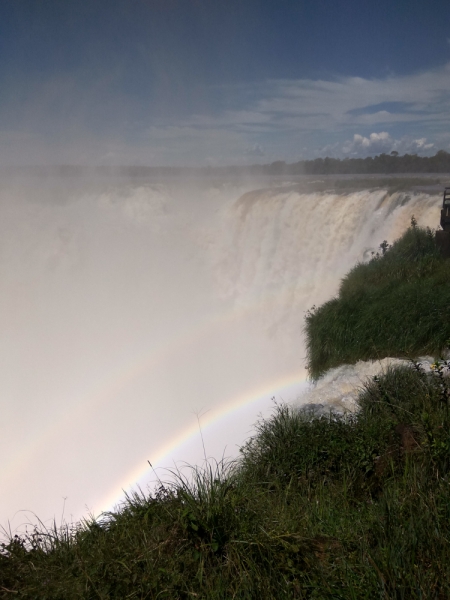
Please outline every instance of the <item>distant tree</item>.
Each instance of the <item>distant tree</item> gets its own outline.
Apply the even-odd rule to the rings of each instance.
[[[439,150],[434,157],[422,157],[415,154],[406,154],[402,156],[395,150],[388,154],[383,153],[374,157],[337,159],[328,157],[297,162],[293,165],[284,165],[285,172],[289,174],[301,173],[312,174],[378,174],[401,173],[437,173],[450,172],[450,154],[444,150]],[[265,166],[272,172],[281,172],[280,163],[274,163]]]

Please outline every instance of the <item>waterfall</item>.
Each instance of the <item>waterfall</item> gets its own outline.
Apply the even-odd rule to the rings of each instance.
[[[170,466],[172,460],[201,461],[203,449],[198,431],[198,414],[208,455],[236,454],[236,447],[249,433],[259,411],[268,414],[272,399],[292,401],[305,386],[303,327],[305,310],[336,295],[341,278],[358,261],[367,260],[383,240],[394,241],[408,226],[413,213],[420,226],[438,226],[441,197],[421,192],[390,192],[380,189],[346,193],[301,191],[290,184],[267,187],[267,182],[94,179],[34,179],[20,182],[4,181],[0,189],[0,299],[2,410],[0,523],[18,526],[32,516],[19,510],[33,511],[44,520],[52,517],[69,519],[104,509],[127,486],[150,478],[147,461]]]

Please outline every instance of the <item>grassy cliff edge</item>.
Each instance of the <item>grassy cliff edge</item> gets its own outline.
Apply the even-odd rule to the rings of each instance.
[[[359,360],[380,359],[388,356],[406,358],[423,355],[440,355],[448,345],[450,336],[450,289],[448,271],[448,261],[442,257],[436,247],[432,231],[418,228],[413,217],[411,227],[390,247],[383,241],[380,254],[374,256],[368,264],[361,263],[355,266],[342,281],[338,296],[309,312],[306,318],[308,369],[311,377],[316,380],[327,370],[342,364],[353,364]]]

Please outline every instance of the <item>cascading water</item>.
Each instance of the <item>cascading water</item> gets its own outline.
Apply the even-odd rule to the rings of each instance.
[[[342,195],[327,193],[303,194],[273,190],[248,192],[233,203],[224,216],[226,223],[222,237],[222,253],[217,266],[220,290],[227,297],[231,297],[243,307],[263,304],[262,316],[271,329],[286,325],[288,331],[303,325],[298,319],[298,310],[305,310],[313,304],[322,303],[337,291],[340,280],[357,261],[368,259],[385,238],[391,242],[407,228],[413,214],[421,226],[436,227],[439,222],[439,198],[426,194],[388,193],[384,190],[374,191],[360,191]]]
[[[265,183],[195,182],[70,181],[66,180],[1,184],[0,299],[2,410],[0,523],[18,525],[33,517],[16,511],[32,510],[41,518],[61,517],[64,506],[66,520],[108,508],[124,486],[149,479],[147,460],[169,466],[172,459],[199,462],[203,452],[195,414],[200,411],[207,454],[231,455],[250,432],[257,413],[267,411],[272,397],[291,401],[304,385],[303,317],[306,310],[336,294],[340,280],[354,263],[370,255],[385,238],[391,243],[407,228],[413,213],[421,226],[437,226],[441,197],[422,193],[388,193],[382,190],[347,193],[301,193],[284,186],[264,190]]]

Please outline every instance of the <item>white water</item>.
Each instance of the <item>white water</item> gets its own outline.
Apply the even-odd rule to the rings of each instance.
[[[334,195],[323,193],[300,194],[286,189],[262,190],[264,183],[248,184],[183,182],[132,183],[123,181],[32,181],[19,184],[4,183],[0,191],[0,309],[1,351],[0,524],[20,525],[33,517],[17,510],[33,510],[43,521],[53,517],[69,519],[106,509],[124,488],[143,475],[148,460],[169,466],[172,460],[200,461],[203,451],[199,434],[177,446],[175,438],[196,425],[195,411],[204,411],[206,453],[236,455],[236,446],[246,438],[258,412],[268,413],[272,396],[293,401],[302,388],[304,356],[302,336],[304,311],[334,295],[345,272],[385,239],[392,243],[406,228],[413,213],[420,225],[438,226],[440,197],[423,194],[389,194],[379,191]]]

